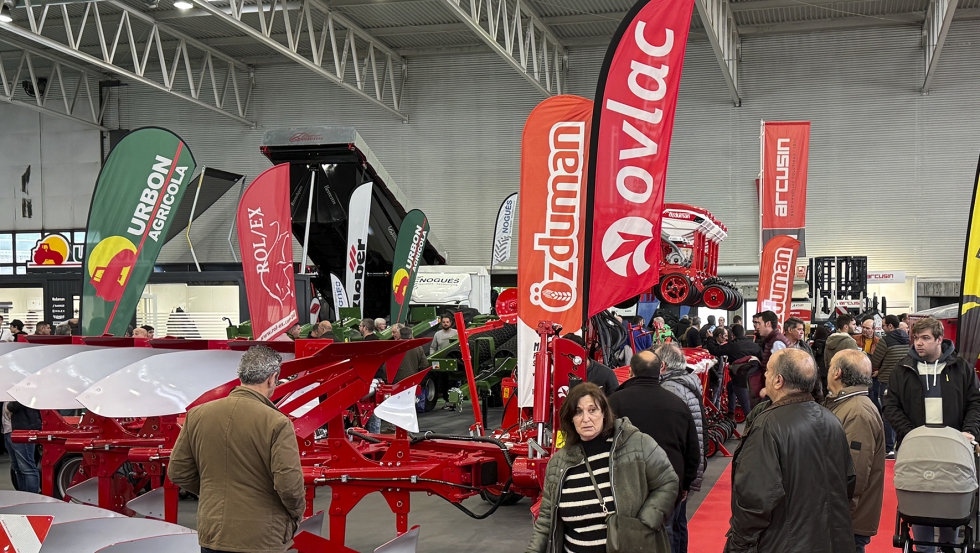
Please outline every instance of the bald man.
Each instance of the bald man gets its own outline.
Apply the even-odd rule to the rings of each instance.
[[[849,490],[853,485],[854,472],[845,432],[840,422],[831,412],[814,402],[810,392],[816,383],[818,373],[813,358],[801,349],[782,349],[772,354],[766,369],[766,389],[773,403],[756,417],[752,427],[739,444],[732,462],[732,514],[725,552],[779,553],[799,550],[803,543],[809,553],[849,553],[855,549],[849,505]]]
[[[869,397],[872,383],[872,365],[867,355],[862,350],[846,350],[838,353],[833,357],[828,373],[828,395],[824,404],[841,421],[847,437],[856,477],[854,493],[850,503],[850,510],[857,553],[863,553],[878,529],[882,506],[886,454],[883,423],[876,406]]]

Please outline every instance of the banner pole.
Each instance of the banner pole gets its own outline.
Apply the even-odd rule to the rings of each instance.
[[[765,137],[765,121],[760,119],[760,160],[759,185],[757,190],[759,206],[759,253],[761,262],[764,245],[763,243],[764,193],[764,181]]]
[[[188,243],[191,254],[198,272],[201,272],[201,268],[192,243],[190,236],[191,229],[201,188],[207,168],[205,165],[202,170],[197,185],[187,228],[185,232],[185,237]]]
[[[232,242],[232,236],[236,228],[237,217],[232,219],[227,238],[227,242],[234,261],[235,263],[239,263],[239,261]],[[245,187],[246,177],[244,174],[240,179],[240,189],[238,202],[240,202],[241,198],[244,193]]]
[[[310,189],[305,227],[302,256],[301,261],[300,274],[306,274],[306,262],[309,243],[309,236],[313,198],[315,187],[315,178],[317,171],[315,167],[311,172]]]

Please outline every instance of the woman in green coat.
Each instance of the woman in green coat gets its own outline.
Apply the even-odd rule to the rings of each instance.
[[[534,526],[534,534],[525,553],[598,553],[607,551],[657,553],[670,553],[670,548],[664,523],[669,519],[678,495],[679,480],[665,453],[652,438],[636,429],[627,419],[616,419],[601,389],[589,382],[573,387],[558,414],[566,445],[557,451],[548,464],[539,514]],[[616,533],[618,549],[607,543],[609,535],[606,523],[607,515],[616,513]]]

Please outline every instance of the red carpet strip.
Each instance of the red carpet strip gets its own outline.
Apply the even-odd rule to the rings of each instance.
[[[724,550],[731,512],[731,465],[728,466],[705,498],[689,522],[689,545],[688,550],[692,553],[720,553]],[[883,505],[878,534],[872,538],[871,544],[866,549],[867,553],[891,553],[897,550],[892,545],[892,539],[895,529],[897,500],[893,484],[893,461],[886,461]]]

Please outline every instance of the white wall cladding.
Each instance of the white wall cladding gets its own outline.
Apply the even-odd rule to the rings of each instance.
[[[730,228],[729,238],[722,247],[722,264],[758,263],[758,209],[754,182],[759,168],[759,120],[812,120],[807,236],[809,255],[868,255],[871,270],[907,270],[911,275],[958,278],[980,135],[980,22],[955,22],[949,32],[932,93],[922,96],[923,60],[919,29],[913,26],[744,38],[740,71],[742,106],[733,109],[716,60],[706,40],[690,41],[681,88],[667,183],[667,200],[698,204],[714,212]],[[493,218],[500,201],[518,188],[520,136],[525,117],[541,97],[495,55],[411,58],[404,102],[412,121],[404,125],[372,106],[293,65],[257,68],[252,108],[261,128],[254,130],[136,84],[123,89],[118,123],[125,129],[158,124],[172,129],[188,141],[199,163],[254,176],[270,165],[257,150],[264,129],[304,124],[348,124],[356,127],[415,205],[425,210],[454,264],[485,264],[488,260]],[[195,226],[195,243],[201,260],[224,260],[230,258],[225,240],[238,191],[234,189]],[[570,50],[568,86],[570,92],[592,97],[604,48]],[[167,246],[160,261],[189,260],[182,238]]]
[[[497,57],[489,54],[469,57],[423,58],[411,62],[403,103],[412,120],[405,125],[366,102],[294,65],[258,67],[252,107],[260,128],[253,130],[150,89],[133,85],[124,89],[120,100],[119,126],[132,129],[151,124],[169,128],[186,140],[199,164],[248,175],[248,181],[272,165],[258,152],[263,132],[268,128],[318,124],[354,125],[414,205],[428,214],[432,228],[454,264],[489,264],[492,227],[500,201],[518,189],[520,134],[527,115],[540,99],[523,79]],[[231,261],[226,239],[240,191],[232,189],[192,227],[192,239],[200,261]],[[179,236],[166,246],[160,255],[160,262],[191,262],[185,238]]]
[[[0,231],[85,228],[91,196],[100,168],[99,133],[75,122],[47,115],[15,105],[0,103]],[[23,217],[22,199],[32,199],[32,218]],[[27,193],[22,191],[21,178],[30,165],[31,173]]]

